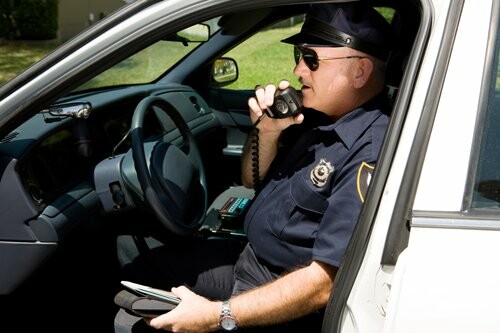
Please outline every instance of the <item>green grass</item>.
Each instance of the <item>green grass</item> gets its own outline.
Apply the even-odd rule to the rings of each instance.
[[[232,89],[253,89],[256,84],[277,83],[283,79],[289,80],[293,85],[297,84],[296,78],[292,73],[294,66],[292,46],[278,42],[283,38],[289,36],[298,31],[299,26],[269,30],[253,37],[225,55],[235,58],[238,63],[239,69],[239,77],[237,81],[226,87]],[[127,83],[148,82],[156,78],[165,66],[169,66],[168,57],[155,57],[163,46],[159,45],[152,49],[142,52],[107,71],[81,87],[102,86]],[[0,86],[20,73],[25,69],[53,50],[58,45],[52,42],[18,42],[0,41]],[[497,68],[496,90],[500,92],[500,62]],[[155,61],[150,61],[154,57]]]
[[[252,37],[244,43],[228,53],[227,56],[234,58],[237,62],[239,67],[239,79],[228,87],[234,89],[252,89],[258,84],[277,83],[283,79],[289,80],[293,85],[298,83],[297,78],[293,75],[293,71],[295,64],[293,54],[293,46],[279,42],[280,40],[293,34],[299,30],[300,26],[268,30]]]
[[[78,88],[79,90],[89,88],[126,84],[147,83],[151,82],[158,78],[165,70],[170,67],[192,49],[197,45],[193,42],[188,46],[183,46],[179,43],[163,41],[160,41],[141,51],[108,69],[93,79]]]
[[[238,81],[227,87],[231,89],[253,89],[256,84],[277,83],[280,79],[296,80],[292,73],[294,66],[292,46],[280,43],[280,40],[298,31],[299,27],[268,30],[253,37],[225,55],[234,58],[238,62],[239,70],[239,76]],[[177,59],[186,53],[186,49],[179,44],[174,47],[167,42],[160,42],[128,59],[121,62],[83,85],[79,89],[130,83],[145,83],[156,79],[165,69],[172,65],[171,59]],[[53,50],[58,45],[46,43],[7,42],[0,42],[0,86],[12,78]]]
[[[52,42],[22,42],[0,41],[0,85],[2,85],[6,82],[14,77],[53,50],[58,45]]]
[[[275,83],[284,78],[294,83],[297,81],[292,72],[294,67],[293,52],[292,46],[280,42],[280,40],[298,31],[300,26],[290,28],[273,29],[262,32],[241,44],[223,56],[235,58],[239,67],[239,76],[237,81],[225,87],[231,89],[253,89],[258,84]],[[195,44],[185,47],[178,43],[166,42],[159,42],[114,66],[79,88],[82,89],[129,83],[144,83],[151,82],[162,74],[164,70],[170,66],[193,48]]]
[[[233,57],[237,62],[239,67],[239,77],[237,81],[226,87],[232,89],[252,89],[258,84],[277,83],[283,79],[289,80],[294,85],[298,84],[297,79],[293,74],[294,65],[293,46],[279,42],[284,38],[294,34],[300,30],[301,22],[293,27],[272,29],[261,32],[243,43],[224,56]],[[144,83],[153,81],[167,68],[187,53],[187,49],[179,44],[173,46],[171,42],[160,42],[114,66],[83,85],[79,89],[107,86],[121,84]],[[53,43],[0,42],[0,86],[54,49],[57,45]],[[392,12],[386,10],[381,12],[390,19]]]

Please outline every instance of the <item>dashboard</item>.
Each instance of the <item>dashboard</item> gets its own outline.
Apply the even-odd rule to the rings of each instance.
[[[75,139],[73,133],[70,129],[64,128],[53,133],[32,148],[28,155],[23,158],[19,163],[19,174],[26,190],[35,205],[41,209],[47,204],[51,202],[71,187],[74,186],[83,180],[87,171],[91,166],[91,161],[87,158],[78,153],[75,143]]]
[[[67,191],[82,182],[86,181],[92,182],[92,169],[99,161],[113,155],[124,153],[130,149],[131,144],[128,132],[135,107],[139,100],[115,105],[108,105],[104,108],[94,109],[89,118],[84,120],[56,117],[44,115],[42,121],[38,115],[33,120],[37,127],[47,127],[47,133],[39,133],[43,135],[40,139],[32,138],[30,146],[25,147],[26,151],[19,159],[18,168],[19,176],[28,195],[39,212]],[[164,128],[155,113],[149,113],[145,120],[145,138],[156,138],[162,135]],[[36,131],[29,131],[35,135]]]
[[[144,97],[153,94],[160,95],[179,111],[193,130],[198,130],[202,127],[212,128],[218,124],[208,106],[198,94],[188,87],[175,85],[171,88],[163,88],[158,91],[158,87],[149,91],[147,87],[135,87],[133,91],[129,88],[80,96],[78,101],[91,105],[92,109],[87,119],[79,119],[40,112],[20,126],[0,143],[0,157],[18,161],[15,168],[24,193],[19,195],[27,198],[36,214],[41,214],[50,206],[62,198],[67,197],[69,192],[80,184],[86,183],[93,188],[93,169],[99,162],[114,155],[126,153],[132,147],[128,133],[135,108]],[[172,141],[176,140],[180,137],[172,121],[162,112],[156,110],[148,113],[144,120],[144,141],[162,139]],[[57,103],[60,105],[76,103],[74,99]],[[61,208],[57,208],[54,217]]]
[[[181,114],[196,140],[200,142],[207,161],[214,163],[214,154],[221,154],[225,138],[225,132],[216,116],[199,94],[189,87],[181,85],[157,85],[153,84],[82,93],[57,101],[57,106],[72,105],[83,103],[91,106],[91,111],[87,118],[82,119],[62,114],[56,114],[43,110],[26,120],[0,141],[0,209],[2,213],[0,233],[3,267],[15,267],[14,272],[2,280],[3,293],[12,290],[53,253],[60,243],[79,237],[85,238],[86,232],[107,225],[108,219],[115,220],[114,216],[105,214],[95,183],[94,173],[98,165],[112,156],[127,153],[132,145],[128,133],[135,108],[144,97],[152,95],[159,95]],[[182,143],[181,137],[173,122],[164,112],[154,109],[146,115],[143,124],[143,136],[145,141],[167,141],[175,144]],[[132,218],[133,214],[125,214],[120,220]],[[18,265],[17,258],[23,258],[24,265]],[[217,173],[221,169],[212,167]]]

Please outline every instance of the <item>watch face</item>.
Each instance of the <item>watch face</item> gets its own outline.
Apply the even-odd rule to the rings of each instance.
[[[229,316],[225,316],[221,318],[220,323],[221,327],[225,330],[233,330],[236,328],[236,324],[235,319]]]

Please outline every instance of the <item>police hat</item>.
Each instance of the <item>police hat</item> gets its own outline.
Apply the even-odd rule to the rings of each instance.
[[[312,4],[307,14],[300,32],[297,34],[282,40],[282,42],[296,45],[303,44],[314,46],[323,46],[332,47],[341,46],[353,48],[381,59],[386,60],[390,52],[393,41],[393,31],[391,26],[383,16],[372,7],[361,1],[350,3],[322,4]]]

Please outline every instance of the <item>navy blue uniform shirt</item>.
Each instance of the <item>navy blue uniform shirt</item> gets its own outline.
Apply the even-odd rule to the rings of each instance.
[[[298,266],[309,264],[313,259],[334,266],[339,266],[356,223],[363,201],[364,192],[376,162],[389,119],[381,110],[383,106],[375,100],[352,111],[333,124],[324,114],[315,111],[311,114],[304,113],[305,117],[303,124],[290,127],[285,131],[294,142],[290,145],[285,144],[276,157],[266,177],[263,188],[252,204],[246,216],[244,225],[246,234],[257,257],[276,271],[289,270]],[[308,118],[322,120],[309,122]],[[301,134],[297,135],[297,129]]]

